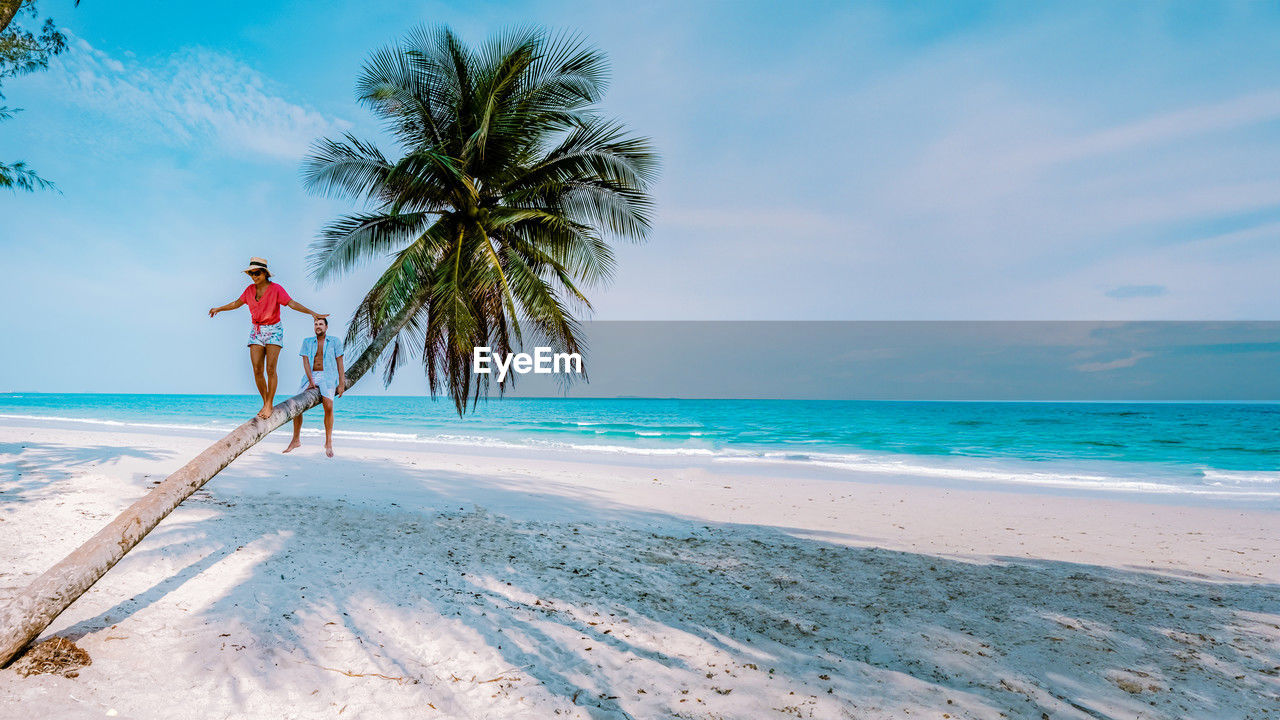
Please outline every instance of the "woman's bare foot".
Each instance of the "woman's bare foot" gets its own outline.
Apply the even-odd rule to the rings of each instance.
[[[300,439],[294,438],[286,448],[281,453],[287,453],[301,446]]]
[[[330,443],[327,443],[325,447],[327,457],[334,458],[334,452]]]
[[[257,417],[263,419],[269,418],[273,411],[272,407],[268,405],[264,405],[264,407],[257,413]]]

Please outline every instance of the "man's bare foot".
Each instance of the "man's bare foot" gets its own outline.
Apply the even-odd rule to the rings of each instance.
[[[287,453],[301,446],[300,440],[295,438],[290,443],[281,453]]]
[[[257,418],[265,419],[269,418],[273,411],[273,408],[270,406],[264,406],[257,414]]]
[[[334,452],[331,444],[326,444],[325,448],[327,457],[334,458]]]

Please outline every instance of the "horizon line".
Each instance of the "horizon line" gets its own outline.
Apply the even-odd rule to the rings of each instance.
[[[989,399],[885,398],[824,398],[802,397],[695,397],[618,395],[573,397],[561,396],[499,396],[482,398],[481,401],[561,400],[568,401],[591,400],[720,401],[767,401],[913,403],[1067,404],[1233,404],[1266,405],[1280,404],[1280,398],[1255,400],[1224,399]],[[70,395],[103,396],[228,397],[243,398],[256,396],[248,393],[159,393],[74,391],[70,392],[30,391],[15,390],[0,393],[0,397],[31,395],[61,396]],[[351,397],[404,399],[425,399],[434,402],[452,402],[448,396],[412,395],[374,395],[351,393]]]

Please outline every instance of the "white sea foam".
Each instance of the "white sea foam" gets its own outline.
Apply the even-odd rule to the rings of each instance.
[[[669,447],[662,448],[588,443],[569,443],[551,440],[535,439],[526,444],[511,444],[512,447],[527,448],[532,447],[550,451],[579,451],[595,453],[616,454],[644,456],[669,456],[714,457],[717,453],[711,449],[701,448]]]
[[[766,452],[753,454],[727,454],[715,458],[716,462],[743,463],[800,463],[846,471],[967,482],[1005,483],[1057,488],[1223,496],[1275,496],[1280,494],[1276,489],[1261,487],[1248,488],[1249,484],[1280,483],[1280,473],[1236,473],[1225,471],[1204,471],[1206,476],[1229,477],[1235,480],[1232,489],[1227,488],[1228,482],[1214,482],[1207,485],[1162,481],[1156,477],[1142,478],[1073,472],[1032,470],[1019,467],[994,467],[946,465],[923,462],[916,456],[901,458],[855,454]]]
[[[16,414],[0,414],[1,419],[14,419],[72,423],[80,423],[116,427],[132,427],[152,429],[215,431],[227,431],[234,429],[234,425],[212,421],[205,425],[174,423],[152,423],[132,421],[124,421],[95,418],[85,418]]]
[[[712,457],[717,453],[709,449],[699,448],[651,448],[610,445],[576,444],[567,444],[566,447],[576,450],[625,454],[647,456],[669,456]]]
[[[717,449],[702,447],[650,447],[635,445],[576,443],[539,438],[512,440],[490,436],[441,433],[428,435],[401,432],[335,429],[334,435],[348,440],[407,443],[506,450],[646,457],[680,457],[705,459],[717,463],[730,463],[820,467],[844,472],[883,475],[959,483],[996,483],[1073,489],[1214,496],[1280,496],[1280,471],[1236,471],[1203,469],[1201,483],[1188,477],[1180,481],[1152,474],[1082,472],[1069,470],[1060,462],[1051,470],[1034,469],[1016,461],[1001,461],[984,458],[965,458],[965,465],[913,455],[770,451],[751,451],[733,448]],[[205,424],[140,422],[98,418],[79,418],[26,414],[0,414],[0,419],[26,420],[169,431],[228,432],[236,426],[215,420]],[[303,428],[306,436],[318,436],[323,432],[317,428]],[[658,436],[662,433],[638,433],[647,436]]]
[[[1205,469],[1203,473],[1206,484],[1225,486],[1239,486],[1256,485],[1267,486],[1280,485],[1280,471],[1237,471]]]

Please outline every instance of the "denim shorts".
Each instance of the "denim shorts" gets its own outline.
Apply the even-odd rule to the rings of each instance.
[[[253,325],[248,336],[248,346],[258,345],[262,346],[271,345],[283,347],[283,340],[284,332],[282,323],[267,325]]]

